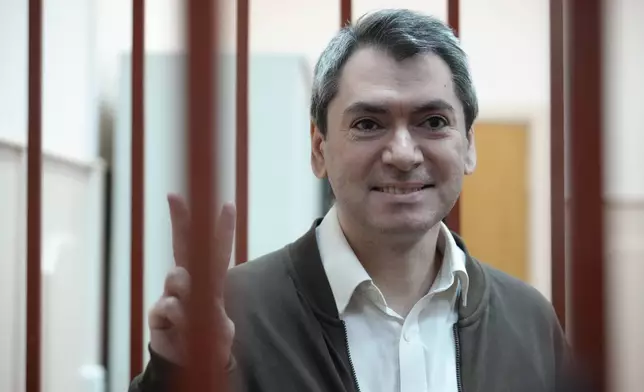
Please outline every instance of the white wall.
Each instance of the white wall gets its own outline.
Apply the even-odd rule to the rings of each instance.
[[[644,144],[644,123],[639,116],[644,103],[644,45],[642,41],[644,37],[644,26],[641,21],[644,14],[644,2],[637,0],[615,0],[606,3],[606,30],[604,46],[605,54],[605,91],[604,104],[607,110],[605,125],[605,144],[606,164],[604,174],[607,194],[610,198],[623,200],[640,201],[644,198],[644,174],[640,173],[644,165],[644,155],[642,151]]]
[[[93,387],[102,383],[101,350],[103,226],[103,166],[99,163],[90,165],[45,153],[43,158],[42,249],[41,287],[42,299],[42,318],[41,347],[43,392],[76,392],[99,391]],[[4,187],[0,193],[0,246],[0,313],[0,391],[24,391],[26,306],[25,262],[26,258],[26,151],[24,147],[0,139],[0,183]],[[83,372],[87,370],[96,371],[97,379]]]
[[[18,319],[23,313],[19,306],[25,302],[20,299],[25,294],[20,292],[15,283],[24,278],[24,268],[17,260],[24,260],[25,254],[24,242],[19,233],[25,230],[21,213],[25,210],[20,207],[23,198],[25,182],[21,174],[23,169],[22,154],[18,149],[0,147],[0,180],[3,188],[0,194],[0,214],[2,221],[0,228],[0,247],[1,251],[0,264],[3,272],[0,278],[0,310],[4,316],[0,318],[0,390],[18,390],[19,385],[14,378],[23,374],[21,365],[24,361],[21,348],[21,341],[19,332],[22,324]]]
[[[644,323],[644,308],[642,304],[641,279],[644,274],[644,156],[644,127],[641,116],[644,99],[644,43],[644,26],[641,19],[644,14],[644,2],[637,0],[614,0],[605,2],[605,14],[606,32],[604,38],[605,64],[604,103],[607,111],[604,120],[604,152],[605,156],[604,179],[607,204],[605,208],[606,227],[607,283],[609,289],[608,316],[611,321],[609,328],[609,354],[613,363],[612,374],[613,389],[617,391],[639,391],[644,383],[644,374],[641,367],[644,348],[644,334],[640,328]]]
[[[98,138],[97,125],[98,103],[94,50],[94,2],[82,0],[49,0],[43,2],[43,40],[42,129],[43,133],[42,280],[42,378],[44,391],[92,391],[95,386],[82,373],[88,371],[100,377],[101,319],[103,204],[103,166],[98,157]],[[0,224],[0,262],[2,268],[0,310],[0,390],[22,391],[24,387],[25,335],[25,235],[26,204],[25,189],[27,125],[28,41],[28,0],[0,0],[0,173],[0,193],[3,203]]]
[[[42,109],[43,149],[48,152],[89,162],[98,155],[97,108],[97,91],[95,82],[94,29],[95,12],[94,2],[82,0],[52,0],[43,2],[43,96]],[[28,0],[0,0],[0,116],[1,120],[0,137],[21,144],[26,142],[27,126],[28,34]]]

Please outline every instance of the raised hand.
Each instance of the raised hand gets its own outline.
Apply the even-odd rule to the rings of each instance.
[[[187,346],[186,338],[188,299],[191,294],[191,278],[188,272],[190,216],[190,212],[184,199],[175,195],[169,195],[168,199],[172,228],[172,236],[175,267],[167,274],[162,295],[149,312],[148,320],[151,333],[151,350],[173,363],[181,365],[185,363]],[[214,275],[212,294],[215,298],[214,318],[215,328],[212,335],[217,341],[217,349],[216,358],[225,364],[230,358],[232,342],[234,335],[234,324],[227,315],[224,308],[223,289],[227,271],[231,258],[234,237],[236,212],[233,204],[225,204],[216,223],[214,243]]]

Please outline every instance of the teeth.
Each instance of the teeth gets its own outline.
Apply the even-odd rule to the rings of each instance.
[[[386,188],[381,188],[381,191],[385,193],[396,194],[406,194],[420,191],[423,189],[421,188],[404,188],[388,187],[384,187]]]

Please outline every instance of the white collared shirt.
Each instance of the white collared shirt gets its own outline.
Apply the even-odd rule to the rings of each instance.
[[[322,261],[334,296],[340,317],[346,325],[350,353],[360,390],[367,392],[421,392],[428,391],[457,392],[456,357],[453,327],[458,318],[456,302],[460,292],[464,307],[469,281],[465,267],[465,254],[456,244],[453,237],[445,225],[441,223],[438,246],[443,252],[443,260],[441,268],[427,295],[415,304],[405,319],[387,306],[385,298],[373,282],[349,245],[339,224],[336,208],[332,207],[316,230],[317,238]]]

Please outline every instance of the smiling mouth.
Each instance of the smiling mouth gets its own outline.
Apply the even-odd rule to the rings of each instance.
[[[416,187],[399,187],[395,186],[377,187],[373,188],[373,190],[384,193],[397,195],[408,194],[418,192],[425,189],[433,187],[435,185],[429,184]]]

